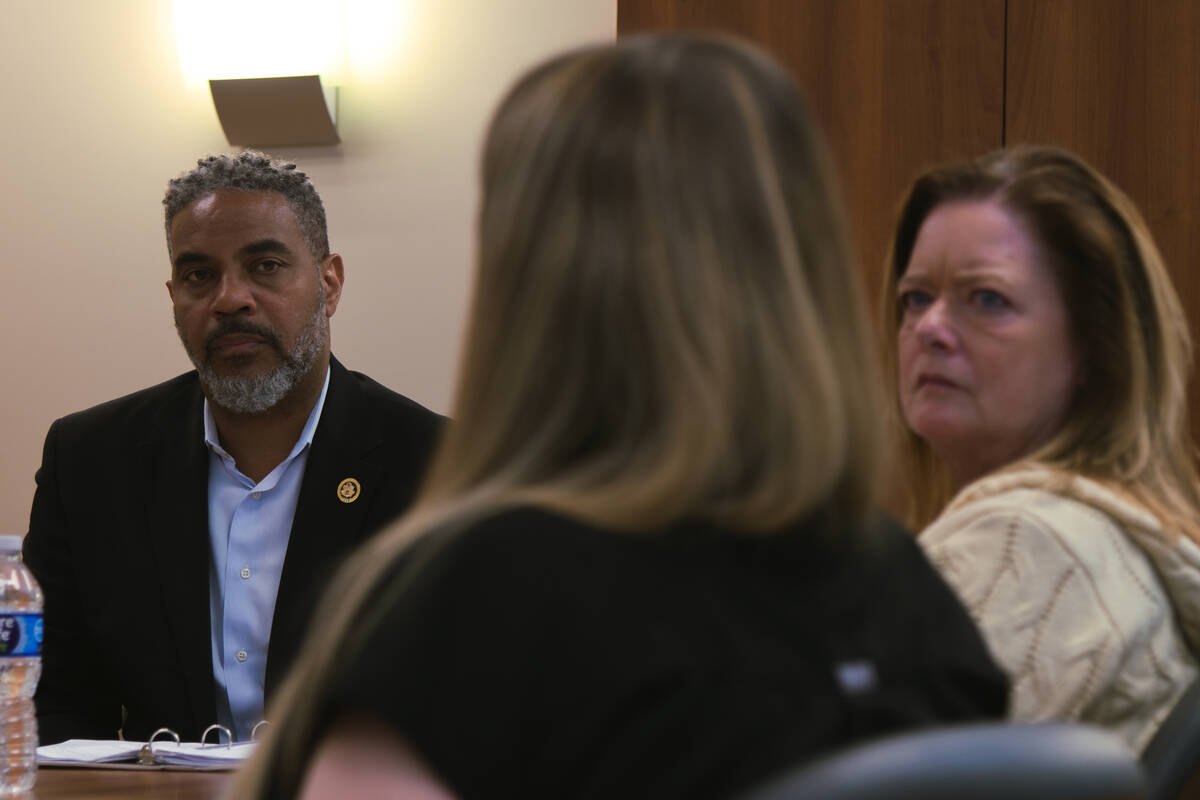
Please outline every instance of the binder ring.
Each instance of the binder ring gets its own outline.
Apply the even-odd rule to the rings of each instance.
[[[153,745],[161,733],[173,737],[177,746],[181,743],[181,739],[175,731],[164,727],[157,730],[152,734],[147,742],[139,749],[138,756],[138,763],[141,765],[153,765],[158,763],[153,750]]]
[[[213,746],[220,746],[220,733],[223,731],[227,739],[225,746],[231,749],[232,745],[232,735],[229,729],[219,724],[213,724],[207,727],[201,737],[200,743],[202,748],[210,746],[207,742],[207,738],[210,732],[217,731],[217,740]]]
[[[269,721],[264,719],[255,724],[252,729],[250,738],[252,742],[258,741],[259,730],[264,726],[270,725]]]

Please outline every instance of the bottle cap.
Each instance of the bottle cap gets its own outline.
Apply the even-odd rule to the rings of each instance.
[[[15,534],[8,535],[0,535],[0,553],[21,553],[22,545],[23,536]]]

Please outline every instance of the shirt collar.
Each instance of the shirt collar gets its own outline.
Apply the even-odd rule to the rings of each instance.
[[[329,385],[331,373],[331,367],[327,367],[326,375],[322,389],[316,402],[297,441],[285,461],[293,458],[307,446],[311,445],[323,408]],[[220,444],[216,423],[211,411],[209,401],[206,396],[203,403],[204,439],[207,446],[224,459],[231,458]]]

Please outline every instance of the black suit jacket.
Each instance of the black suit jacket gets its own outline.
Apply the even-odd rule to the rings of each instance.
[[[202,393],[195,371],[156,386],[57,420],[48,432],[23,555],[46,594],[43,670],[36,697],[41,742],[48,743],[70,738],[115,738],[122,727],[128,740],[146,740],[158,727],[169,727],[191,741],[217,719],[209,615],[210,542],[207,518],[208,453],[203,438]],[[408,506],[419,484],[440,430],[442,418],[332,359],[329,388],[303,478],[274,611],[266,671],[266,698],[282,679],[295,656],[322,590],[346,555]],[[358,480],[362,492],[354,502],[341,502],[336,491],[345,477]]]

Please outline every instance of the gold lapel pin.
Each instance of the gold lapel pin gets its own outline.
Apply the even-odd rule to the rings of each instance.
[[[353,478],[346,478],[338,485],[337,492],[338,499],[344,503],[351,503],[358,499],[361,493],[361,487],[359,482]]]

